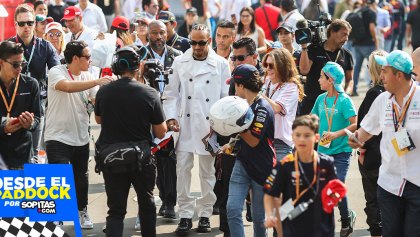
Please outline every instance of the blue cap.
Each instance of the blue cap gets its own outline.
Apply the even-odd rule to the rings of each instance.
[[[251,65],[247,64],[244,64],[237,66],[232,73],[232,78],[233,78],[235,82],[242,82],[248,80],[256,79],[256,75],[257,77],[259,74],[259,72],[257,68]]]
[[[344,92],[344,90],[342,86],[342,83],[345,77],[343,68],[338,64],[334,62],[327,62],[323,68],[322,69],[323,73],[334,80],[333,84],[336,91],[340,93]]]
[[[412,72],[413,67],[413,63],[412,59],[409,54],[403,51],[399,50],[394,50],[387,56],[382,56],[376,55],[374,56],[375,60],[379,65],[384,66],[390,66],[402,72],[407,74],[411,74]]]

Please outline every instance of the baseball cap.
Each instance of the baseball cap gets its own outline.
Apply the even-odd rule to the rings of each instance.
[[[39,14],[37,15],[36,15],[35,19],[38,23],[39,22],[47,21],[47,23],[53,22],[55,20],[51,17],[48,17],[44,15],[40,14]]]
[[[286,22],[282,23],[276,30],[277,33],[279,33],[280,29],[282,28],[291,33],[294,33],[294,30],[292,25]]]
[[[270,53],[272,50],[277,49],[283,48],[283,44],[282,43],[278,41],[273,41],[275,42],[271,42],[268,46],[267,51],[266,53]]]
[[[197,15],[198,13],[197,9],[195,7],[191,7],[186,10],[186,14],[192,13],[193,14]]]
[[[129,29],[129,25],[130,25],[129,21],[126,17],[122,16],[116,16],[112,22],[112,27],[126,31],[130,30]]]
[[[232,73],[232,78],[233,78],[235,82],[242,82],[248,80],[257,79],[255,75],[259,75],[258,69],[255,67],[251,65],[247,64],[243,64],[238,66],[237,66]]]
[[[176,17],[175,16],[172,12],[168,11],[161,11],[158,16],[158,20],[159,20],[165,23],[170,22],[174,22],[176,21]]]
[[[80,16],[81,14],[81,10],[78,8],[74,6],[69,6],[71,7],[67,7],[64,11],[64,16],[61,20],[61,21],[66,20],[73,20],[76,16]]]
[[[133,23],[137,23],[137,22],[141,21],[147,24],[147,26],[150,22],[150,21],[147,17],[146,13],[144,12],[137,12],[135,15],[134,19],[133,17]]]
[[[52,22],[48,24],[47,23],[45,30],[46,34],[47,33],[52,30],[54,29],[59,30],[64,36],[64,32],[61,24],[57,22]]]
[[[379,65],[384,66],[390,66],[402,72],[407,74],[411,74],[412,72],[413,67],[413,63],[412,59],[409,54],[403,51],[399,50],[395,50],[386,56],[382,56],[376,55],[374,56],[375,60]]]
[[[334,62],[327,62],[323,68],[322,69],[322,70],[328,77],[333,79],[334,80],[333,84],[336,91],[340,93],[344,92],[344,90],[342,86],[342,83],[344,79],[344,71],[342,67],[338,64]]]
[[[333,213],[333,211],[334,207],[338,204],[341,199],[344,198],[347,192],[347,189],[344,183],[337,179],[334,179],[329,181],[323,189],[321,193],[321,197],[323,209],[326,213]]]

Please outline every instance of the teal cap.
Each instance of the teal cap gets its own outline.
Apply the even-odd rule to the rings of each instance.
[[[394,50],[387,56],[382,56],[376,55],[374,56],[375,60],[379,65],[384,66],[390,66],[406,74],[411,74],[412,72],[413,67],[413,63],[412,59],[409,54],[403,51],[399,50]]]
[[[344,90],[342,86],[342,83],[344,79],[344,71],[342,67],[338,64],[334,62],[327,62],[323,68],[322,69],[323,73],[334,80],[333,84],[336,91],[340,93],[344,92]]]

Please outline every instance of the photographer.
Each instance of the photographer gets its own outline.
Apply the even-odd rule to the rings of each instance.
[[[160,216],[164,216],[166,218],[175,219],[175,212],[174,208],[176,204],[176,198],[177,194],[176,189],[176,157],[174,149],[174,139],[171,137],[171,141],[164,147],[156,153],[157,163],[157,185],[160,191],[159,195],[162,201],[162,205],[158,213]],[[182,52],[166,45],[167,31],[165,24],[160,20],[153,21],[149,24],[148,31],[149,44],[147,47],[148,52],[147,59],[156,59],[163,65],[165,69],[171,67],[175,58],[176,57],[182,54]],[[148,74],[146,71],[146,78],[152,86],[162,94],[165,86],[165,76],[161,75],[156,77],[153,74],[153,78],[147,78]]]
[[[139,68],[141,57],[133,47],[125,46],[115,53],[112,67],[113,73],[121,77],[117,80],[100,88],[97,94],[95,110],[96,120],[101,126],[101,132],[97,142],[97,171],[103,171],[107,201],[109,209],[106,224],[106,236],[118,237],[123,235],[123,222],[126,212],[129,189],[132,184],[138,196],[138,204],[140,209],[141,229],[142,236],[156,236],[156,209],[153,197],[153,191],[155,184],[156,168],[154,159],[150,156],[151,128],[156,137],[163,138],[166,131],[165,119],[160,100],[155,90],[135,80]],[[122,153],[122,149],[130,151]],[[110,157],[115,159],[105,160]]]
[[[353,68],[353,61],[351,53],[342,47],[347,41],[352,27],[345,20],[336,19],[327,27],[327,40],[319,45],[314,43],[309,46],[302,44],[302,51],[299,65],[301,74],[307,76],[307,80],[305,86],[305,91],[306,97],[303,99],[301,111],[301,115],[309,114],[311,111],[317,97],[322,93],[318,81],[321,70],[328,61],[336,62],[345,70],[345,92],[352,80]]]

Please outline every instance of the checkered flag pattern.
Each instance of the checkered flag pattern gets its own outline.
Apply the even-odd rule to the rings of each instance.
[[[29,221],[29,218],[0,218],[0,236],[3,237],[70,237],[58,226],[57,226],[52,222],[33,222]]]

